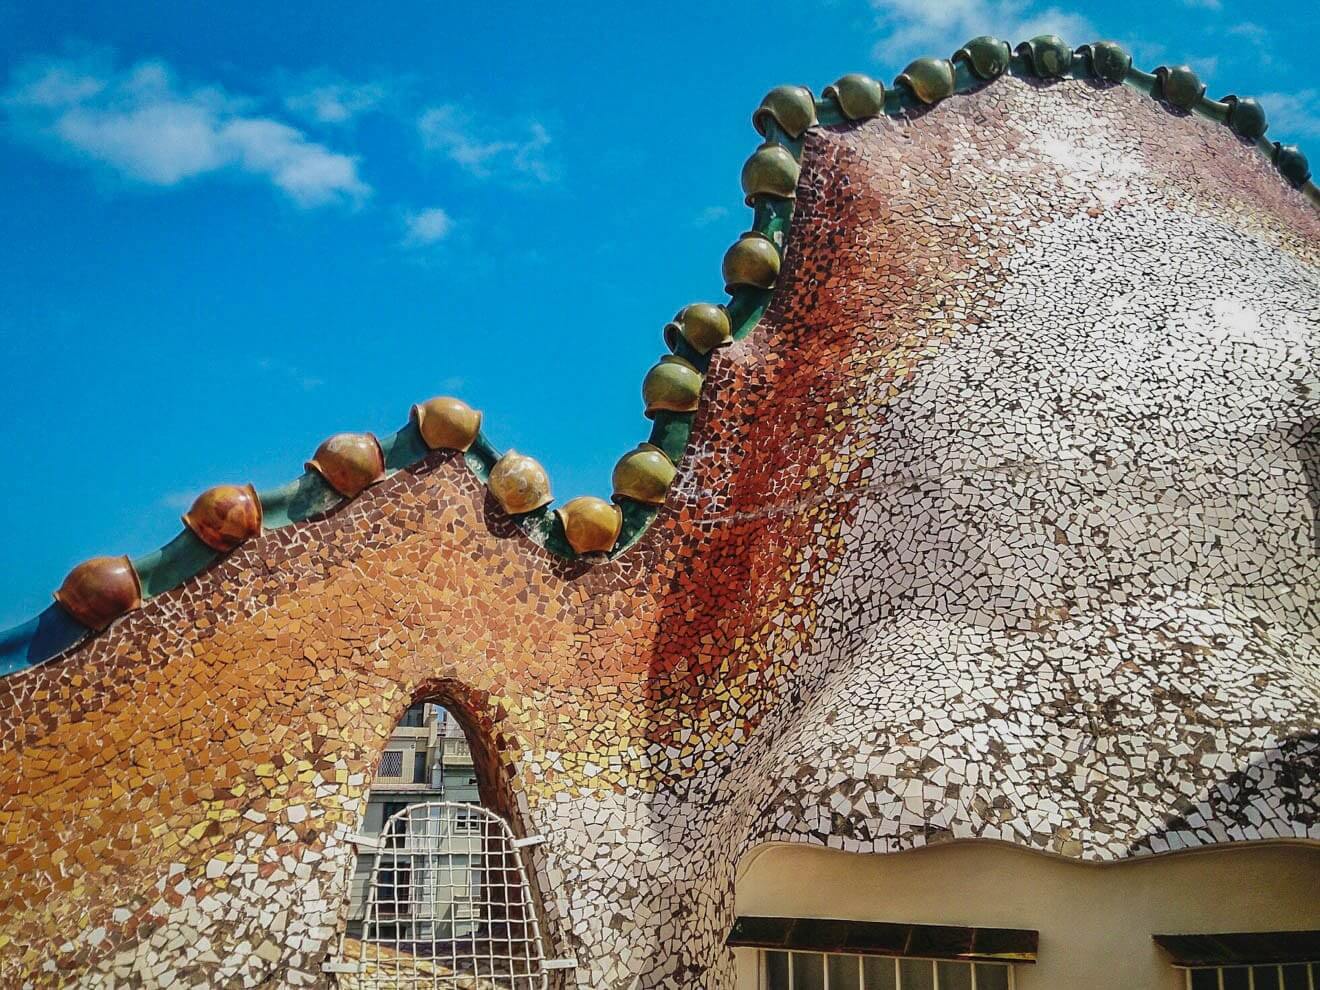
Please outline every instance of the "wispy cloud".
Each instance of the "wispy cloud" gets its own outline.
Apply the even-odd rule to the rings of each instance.
[[[383,82],[356,83],[327,79],[323,77],[306,77],[290,82],[284,102],[290,111],[304,119],[318,124],[341,125],[349,123],[361,115],[381,107],[390,92]]]
[[[309,207],[337,201],[359,201],[372,191],[359,177],[357,160],[309,139],[302,131],[278,120],[252,112],[251,103],[228,94],[219,87],[183,87],[165,62],[145,61],[121,70],[105,59],[63,59],[44,57],[26,61],[13,74],[1,101],[11,116],[11,133],[47,151],[101,167],[133,181],[156,186],[171,186],[206,175],[225,172],[248,174],[269,182],[298,206]]]
[[[1258,98],[1266,113],[1269,124],[1269,137],[1274,140],[1287,141],[1310,139],[1320,139],[1320,88],[1307,88],[1288,93],[1281,92],[1263,93]]]
[[[724,219],[729,213],[728,208],[723,206],[708,206],[699,213],[693,222],[695,227],[705,227]]]
[[[406,214],[404,218],[405,231],[404,242],[405,246],[423,246],[436,243],[447,237],[453,228],[452,217],[442,208],[434,207]]]
[[[1190,8],[1214,11],[1218,11],[1222,9],[1222,4],[1221,0],[1181,0],[1182,5]]]
[[[418,129],[425,147],[443,154],[470,174],[477,177],[512,176],[549,184],[557,178],[557,170],[546,154],[552,138],[541,122],[531,121],[521,128],[477,123],[452,104],[427,108],[418,118]]]
[[[1269,36],[1268,30],[1258,23],[1250,21],[1246,21],[1227,27],[1226,33],[1230,35],[1244,38],[1254,44],[1264,44]]]
[[[257,360],[256,365],[257,369],[265,374],[281,376],[295,383],[305,391],[310,391],[324,385],[326,380],[307,373],[301,368],[272,359],[263,357]]]
[[[199,492],[178,490],[165,493],[158,500],[158,504],[164,508],[182,513],[190,509]]]
[[[1279,49],[1273,42],[1270,31],[1260,24],[1252,21],[1244,21],[1225,28],[1225,33],[1231,37],[1240,40],[1246,49],[1238,53],[1250,59],[1256,68],[1277,66],[1278,62],[1275,52]]]
[[[874,46],[875,57],[887,61],[906,61],[918,54],[950,54],[970,38],[984,34],[1002,37],[1014,43],[1041,33],[1053,33],[1070,40],[1076,39],[1093,40],[1097,35],[1092,23],[1082,14],[1055,6],[1042,7],[1024,0],[870,0],[877,17],[877,25],[884,35]]]

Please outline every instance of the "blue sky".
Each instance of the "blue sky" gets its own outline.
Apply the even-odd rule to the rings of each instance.
[[[614,459],[648,433],[638,393],[643,374],[662,352],[661,325],[685,302],[722,299],[718,260],[749,220],[738,189],[738,168],[757,142],[748,117],[765,89],[785,81],[820,88],[849,70],[890,81],[914,56],[951,53],[967,37],[990,32],[1016,41],[1050,28],[1074,44],[1111,36],[1131,46],[1141,67],[1190,62],[1214,95],[1258,95],[1271,118],[1270,135],[1320,155],[1320,97],[1313,83],[1318,18],[1303,2],[1258,5],[1215,0],[1069,5],[1010,0],[837,0],[831,3],[503,4],[67,3],[0,3],[5,53],[0,84],[0,349],[6,380],[0,407],[8,479],[0,494],[0,627],[36,614],[72,564],[97,553],[142,553],[170,539],[194,494],[224,480],[270,486],[293,478],[324,436],[345,429],[395,430],[412,402],[456,393],[484,411],[493,442],[537,456],[549,469],[557,498],[606,493]]]

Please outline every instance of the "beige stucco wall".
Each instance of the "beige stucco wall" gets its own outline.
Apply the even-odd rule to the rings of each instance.
[[[887,855],[857,855],[802,845],[774,844],[753,849],[740,864],[735,897],[739,915],[789,916],[1034,929],[1040,932],[1038,964],[1018,967],[1016,990],[1182,990],[1181,977],[1151,940],[1151,934],[1320,928],[1320,845],[1269,844],[1220,848],[1105,865],[1083,864],[995,843],[968,842]],[[738,990],[755,989],[755,950],[738,950]]]

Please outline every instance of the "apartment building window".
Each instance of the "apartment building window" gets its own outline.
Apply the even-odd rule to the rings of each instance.
[[[1172,965],[1183,970],[1186,990],[1320,990],[1320,931],[1267,931],[1263,932],[1211,933],[1153,935],[1153,939],[1171,958]]]
[[[387,912],[394,911],[398,905],[406,905],[412,882],[411,862],[406,858],[387,855],[387,861],[377,874],[377,883],[380,889],[387,893],[382,898],[382,911]],[[407,842],[407,826],[395,830],[384,837],[385,849],[403,849]],[[386,802],[383,807],[384,820],[388,820],[408,807],[407,802]]]
[[[1187,990],[1320,990],[1320,963],[1292,963],[1275,965],[1200,967],[1186,970]]]
[[[1008,964],[905,958],[835,953],[763,951],[761,955],[761,973],[760,990],[1013,990],[1013,969]]]
[[[827,919],[741,916],[736,919],[725,944],[733,948],[758,948],[759,990],[1014,990],[1014,964],[1034,964],[1039,934],[1031,930],[976,928]]]
[[[480,812],[460,812],[455,818],[454,825],[455,834],[476,834],[480,831],[482,820]]]
[[[427,753],[425,749],[419,749],[414,753],[413,774],[413,782],[419,784],[425,784],[428,782],[427,771]]]
[[[402,777],[403,755],[402,750],[387,750],[383,753],[376,777],[383,778],[398,778]]]
[[[411,706],[406,711],[398,724],[399,727],[420,728],[424,727],[426,723],[426,710],[428,706],[426,703],[419,703]]]

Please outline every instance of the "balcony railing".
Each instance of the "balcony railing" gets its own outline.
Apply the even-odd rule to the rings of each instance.
[[[440,741],[440,746],[445,762],[450,763],[472,763],[472,757],[469,747],[465,739],[453,738],[446,738]]]

